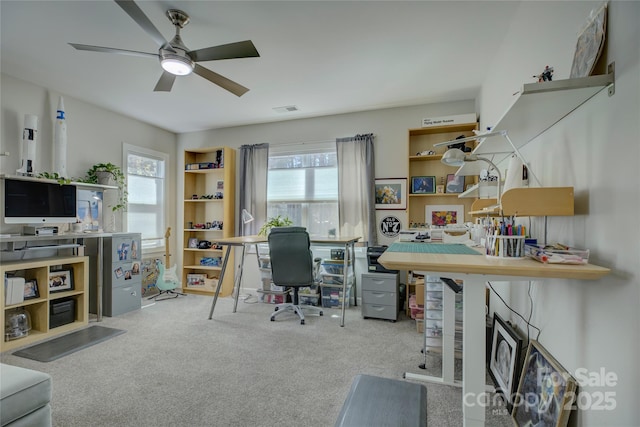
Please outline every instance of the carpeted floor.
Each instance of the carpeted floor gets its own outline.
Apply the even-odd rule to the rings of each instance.
[[[1,362],[51,373],[53,380],[53,426],[69,427],[78,426],[276,426],[280,427],[333,426],[355,375],[364,374],[400,379],[405,372],[439,375],[441,366],[439,358],[428,356],[426,370],[417,367],[424,360],[420,350],[421,339],[412,320],[402,317],[397,323],[361,318],[359,307],[349,308],[344,329],[340,327],[339,309],[326,309],[324,317],[308,317],[304,327],[294,317],[283,317],[274,322],[268,321],[272,306],[260,303],[251,304],[240,302],[236,313],[232,313],[233,301],[229,298],[219,299],[212,320],[207,320],[212,298],[191,295],[148,305],[143,309],[112,318],[105,317],[100,325],[128,332],[48,363],[18,357],[9,352],[0,354]],[[442,427],[462,425],[461,388],[425,382],[427,389],[427,425]],[[501,406],[489,406],[487,412],[487,426],[508,426],[512,424]]]

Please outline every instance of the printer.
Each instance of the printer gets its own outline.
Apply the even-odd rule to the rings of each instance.
[[[385,267],[378,263],[378,258],[384,253],[388,246],[385,245],[381,246],[371,246],[367,247],[367,253],[368,271],[371,272],[385,273],[389,273],[393,274],[398,273],[398,270],[389,270],[385,268]]]

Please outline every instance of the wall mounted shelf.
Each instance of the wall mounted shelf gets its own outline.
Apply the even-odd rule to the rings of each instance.
[[[544,187],[542,188],[514,188],[506,191],[502,194],[501,201],[501,210],[496,205],[496,199],[477,199],[472,205],[470,214],[473,216],[574,216],[574,191],[573,187]]]

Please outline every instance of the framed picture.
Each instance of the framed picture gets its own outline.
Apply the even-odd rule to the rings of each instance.
[[[493,330],[491,350],[491,356],[489,368],[489,373],[496,386],[497,391],[503,394],[509,412],[511,412],[513,407],[513,401],[518,383],[519,376],[521,371],[521,354],[522,340],[513,328],[506,323],[497,313],[494,313],[493,320]]]
[[[29,280],[25,280],[24,289],[24,300],[39,298],[39,293],[36,279],[31,279]]]
[[[406,209],[407,203],[406,199],[407,193],[407,178],[382,178],[375,180],[375,209],[398,210],[402,210]]]
[[[446,189],[446,193],[454,194],[458,194],[464,192],[465,182],[465,176],[457,176],[454,174],[448,174],[447,177]]]
[[[566,427],[573,401],[575,397],[576,381],[537,341],[531,340],[526,354],[517,393],[514,400],[512,416],[515,426],[522,427],[536,425],[541,425],[557,427]]]
[[[445,186],[443,185],[437,185],[436,188],[436,193],[439,194],[444,194],[445,192]]]
[[[196,238],[189,238],[188,243],[188,248],[198,248],[198,239]]]
[[[464,205],[425,205],[425,222],[430,224],[433,226],[443,226],[455,224],[464,224]]]
[[[71,270],[61,270],[57,271],[49,271],[49,292],[57,292],[70,290],[74,289],[73,281],[72,272]]]
[[[435,180],[435,176],[418,176],[414,177],[411,177],[411,194],[434,194],[436,189]]]

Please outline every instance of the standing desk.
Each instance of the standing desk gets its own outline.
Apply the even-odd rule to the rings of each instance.
[[[242,247],[239,272],[235,279],[233,292],[234,304],[233,312],[236,313],[246,251],[247,246],[254,245],[258,254],[257,245],[261,243],[268,243],[267,237],[253,235],[255,236],[243,236],[219,239],[211,243],[217,245],[226,246],[224,259],[210,311],[208,319],[212,319],[212,317],[222,284],[228,261],[230,252],[232,247]],[[341,310],[341,322],[340,326],[344,327],[346,304],[346,290],[349,265],[351,264],[355,269],[355,261],[354,244],[361,238],[356,236],[329,238],[316,237],[310,236],[311,243],[315,246],[336,246],[343,245],[345,249],[345,254],[343,275],[343,300]]]
[[[419,270],[431,274],[464,280],[463,303],[463,353],[462,370],[463,422],[466,427],[484,426],[486,405],[480,404],[485,388],[486,371],[485,364],[485,281],[515,281],[556,278],[563,279],[596,280],[610,273],[609,269],[590,264],[582,265],[554,264],[543,264],[531,259],[505,260],[488,258],[483,255],[458,255],[433,253],[393,252],[388,249],[378,258],[378,262],[388,269],[397,270]],[[422,246],[429,243],[415,243]]]

